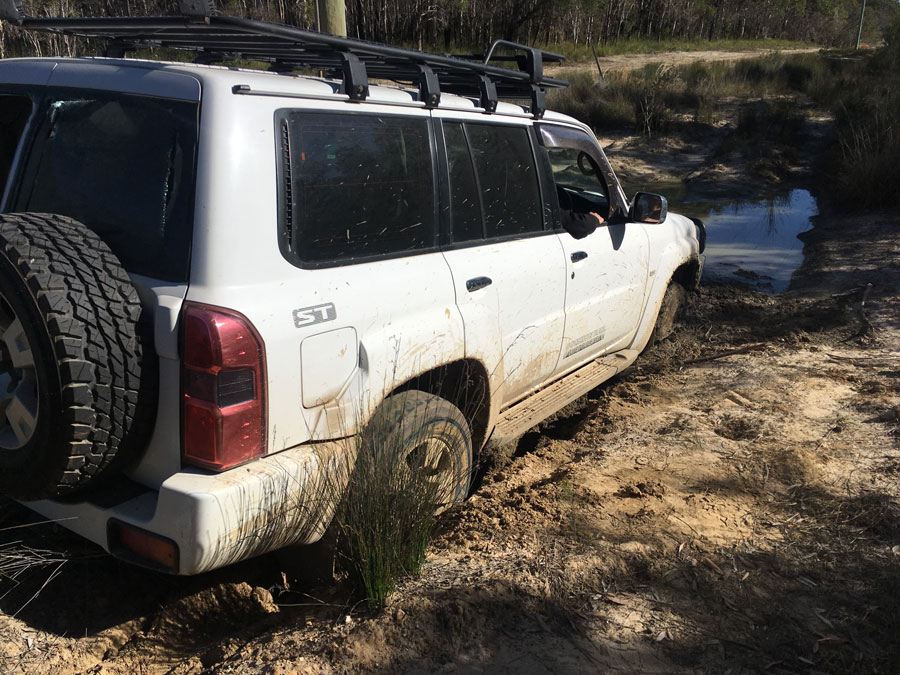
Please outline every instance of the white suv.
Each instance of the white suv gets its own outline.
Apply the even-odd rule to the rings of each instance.
[[[16,58],[0,62],[0,398],[0,490],[129,561],[174,573],[195,574],[293,543],[313,542],[322,532],[329,512],[309,506],[315,487],[353,437],[378,417],[399,430],[412,412],[433,432],[434,467],[450,475],[454,499],[465,498],[474,459],[487,444],[508,441],[632,363],[651,339],[659,315],[666,330],[683,294],[700,279],[703,224],[667,212],[664,198],[640,193],[630,204],[590,129],[570,117],[543,111],[544,88],[566,84],[543,75],[542,62],[557,56],[510,44],[518,69],[341,39],[288,27],[218,16],[194,1],[183,3],[184,16],[134,19],[29,19],[13,0],[2,1],[0,16],[23,27],[107,39],[110,58]],[[192,49],[202,63],[225,57],[271,62],[273,72],[124,59],[125,52],[148,45]],[[286,74],[300,66],[338,76],[330,79]],[[562,224],[588,217],[596,226],[570,234]],[[409,82],[413,88],[373,85],[368,77]],[[527,96],[527,108],[500,100]]]

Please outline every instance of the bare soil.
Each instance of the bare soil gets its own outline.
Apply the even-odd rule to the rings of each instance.
[[[167,577],[126,566],[51,524],[8,529],[34,521],[24,508],[3,504],[0,542],[41,553],[47,563],[0,582],[0,673],[104,674],[441,672],[490,673],[898,673],[900,667],[900,220],[894,212],[850,216],[820,216],[804,238],[805,261],[787,293],[769,296],[737,285],[706,282],[690,301],[675,336],[645,355],[629,372],[593,391],[521,438],[509,463],[486,468],[471,499],[444,513],[421,577],[405,581],[385,612],[372,614],[332,577],[317,547],[264,557],[191,580]],[[637,183],[650,173],[678,179],[711,165],[709,141],[684,135],[655,144],[618,140],[609,155]],[[736,184],[754,179],[754,158],[737,153],[728,162]],[[811,172],[801,166],[778,180],[808,180]],[[696,167],[677,163],[687,147],[696,149]],[[827,142],[826,119],[818,141]]]

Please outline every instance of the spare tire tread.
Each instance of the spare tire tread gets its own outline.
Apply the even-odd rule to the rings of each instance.
[[[151,373],[142,372],[144,346],[137,327],[142,312],[139,297],[117,258],[92,230],[72,219],[58,215],[29,213],[0,215],[0,246],[7,259],[17,268],[44,319],[54,349],[61,393],[62,418],[67,426],[67,451],[59,453],[60,466],[40,469],[48,484],[36,490],[44,496],[58,496],[82,485],[109,466],[117,455],[130,449],[131,439],[147,431],[155,413],[155,406],[137,405],[143,382]]]

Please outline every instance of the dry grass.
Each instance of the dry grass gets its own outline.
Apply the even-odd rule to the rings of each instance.
[[[813,92],[822,97],[832,88],[825,86],[833,78],[827,62],[818,54],[791,55],[772,54],[767,56],[731,62],[698,62],[674,68],[653,64],[635,71],[609,73],[602,82],[597,82],[590,71],[581,71],[570,78],[570,88],[550,93],[550,107],[580,119],[596,130],[613,127],[632,126],[640,133],[649,135],[666,129],[668,122],[675,116],[687,116],[703,124],[714,124],[721,108],[735,99],[764,99],[800,92]]]
[[[11,540],[0,544],[0,601],[16,588],[26,575],[46,570],[46,575],[42,582],[31,595],[17,610],[20,611],[37,598],[40,594],[60,573],[69,558],[67,552],[36,547],[24,539],[16,539],[16,535],[25,528],[35,528],[40,523],[28,523],[0,528],[0,535]]]

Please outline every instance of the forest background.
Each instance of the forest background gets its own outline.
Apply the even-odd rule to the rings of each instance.
[[[653,42],[671,49],[698,42],[771,41],[799,41],[834,47],[855,46],[862,0],[491,0],[347,0],[347,26],[350,37],[439,51],[480,50],[495,37],[556,48],[568,55],[582,54],[577,48],[597,44],[601,53],[632,44],[640,50],[653,51]],[[102,16],[175,14],[176,0],[24,0],[26,11],[33,16]],[[216,4],[224,13],[316,29],[316,0],[221,0]],[[81,54],[91,48],[74,39],[24,32],[0,23],[0,57],[51,54]],[[900,6],[896,0],[868,0],[862,32],[862,42],[878,43],[882,31]]]

